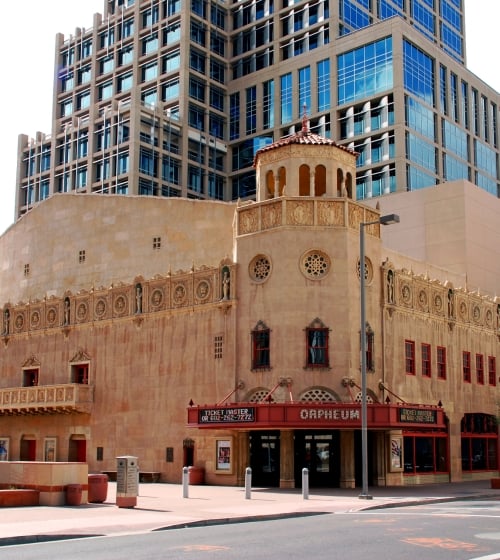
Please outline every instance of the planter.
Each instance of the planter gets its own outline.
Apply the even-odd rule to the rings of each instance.
[[[201,467],[190,466],[188,469],[189,485],[199,485],[204,484],[205,480],[205,469]]]
[[[35,506],[39,505],[40,492],[38,490],[26,489],[2,489],[0,492],[0,507],[12,507]]]
[[[70,484],[65,487],[66,501],[66,505],[77,506],[81,505],[82,495],[82,484]]]
[[[107,496],[108,486],[108,476],[105,474],[88,474],[88,503],[102,503],[106,500]]]

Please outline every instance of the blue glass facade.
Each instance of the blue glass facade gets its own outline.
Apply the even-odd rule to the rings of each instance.
[[[359,48],[338,56],[338,104],[342,105],[392,89],[393,85],[393,71],[392,38],[388,37],[379,41],[365,45]]]
[[[432,107],[434,106],[435,96],[434,62],[432,58],[419,48],[406,40],[403,42],[403,58],[404,86],[406,90],[424,101]]]

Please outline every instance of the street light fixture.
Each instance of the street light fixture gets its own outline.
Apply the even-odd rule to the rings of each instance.
[[[366,338],[366,322],[365,283],[366,279],[365,260],[365,227],[376,224],[389,225],[399,223],[399,215],[395,214],[380,216],[378,220],[360,223],[360,318],[361,328],[360,332],[361,342],[361,394],[362,398],[361,417],[362,429],[361,427],[362,439],[362,491],[358,498],[362,499],[372,499],[372,496],[368,494],[368,446],[367,419],[367,385]]]

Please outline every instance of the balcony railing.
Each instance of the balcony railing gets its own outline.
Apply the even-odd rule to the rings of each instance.
[[[62,384],[60,385],[51,385],[0,389],[0,415],[17,415],[60,414],[91,413],[93,401],[93,386],[84,384]]]

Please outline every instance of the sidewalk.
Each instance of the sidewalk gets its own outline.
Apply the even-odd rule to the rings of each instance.
[[[115,505],[116,483],[109,482],[107,499],[104,503],[56,507],[41,506],[35,507],[5,508],[0,512],[0,545],[53,540],[67,536],[88,536],[126,534],[193,525],[204,525],[292,516],[311,515],[319,513],[354,512],[359,510],[433,502],[478,498],[500,499],[500,490],[491,489],[489,480],[481,481],[407,487],[370,488],[371,500],[359,499],[359,489],[311,489],[307,500],[303,499],[302,490],[252,489],[250,499],[245,499],[245,488],[220,486],[189,486],[188,498],[183,498],[183,486],[178,484],[140,484],[136,508],[119,508]]]

